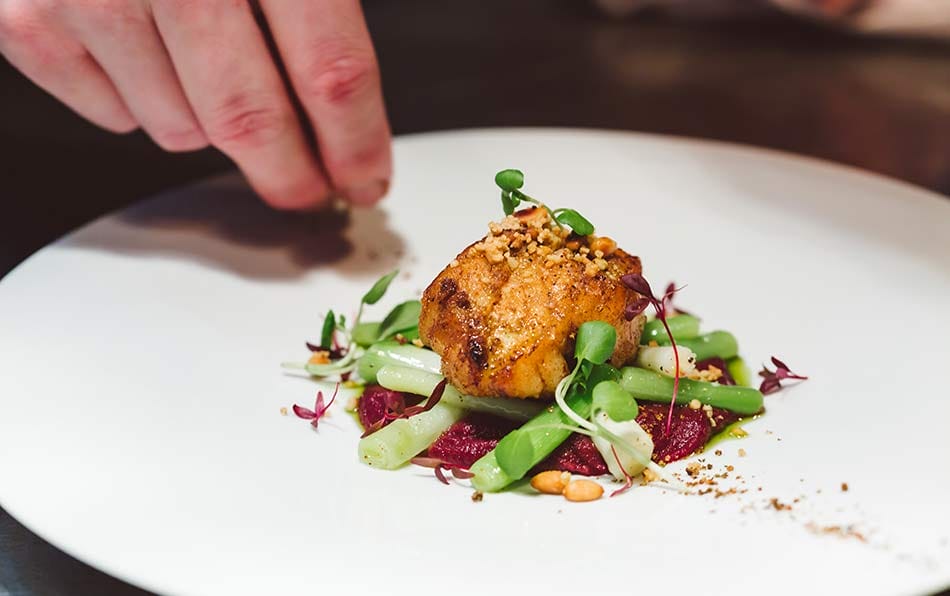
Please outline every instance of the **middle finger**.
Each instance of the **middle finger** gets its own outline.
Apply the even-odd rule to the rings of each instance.
[[[259,194],[272,205],[285,208],[305,208],[317,206],[328,199],[330,188],[305,137],[247,1],[221,0],[183,1],[171,0],[155,0],[153,7],[155,20],[188,97],[209,140],[237,163]]]

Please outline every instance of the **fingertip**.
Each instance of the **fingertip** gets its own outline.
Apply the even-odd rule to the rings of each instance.
[[[376,204],[387,194],[389,187],[389,181],[384,179],[375,180],[363,185],[357,185],[342,192],[344,196],[352,205],[369,207]]]
[[[322,209],[329,203],[331,193],[325,185],[309,183],[309,184],[281,189],[273,189],[265,191],[258,191],[264,202],[276,209],[284,211],[310,211]]]
[[[164,150],[170,152],[186,152],[199,150],[209,146],[209,141],[203,131],[197,127],[178,132],[152,133],[151,135],[154,141]]]

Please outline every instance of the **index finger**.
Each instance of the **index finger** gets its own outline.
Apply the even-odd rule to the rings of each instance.
[[[377,61],[358,0],[323,0],[319,2],[288,2],[284,0],[262,0],[261,5],[296,93],[314,127],[323,165],[336,189],[355,204],[372,204],[384,195],[388,187],[392,169],[389,126],[384,107]]]

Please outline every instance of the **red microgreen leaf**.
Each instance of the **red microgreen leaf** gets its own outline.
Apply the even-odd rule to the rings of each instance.
[[[296,416],[303,419],[310,420],[315,418],[316,414],[311,410],[307,408],[294,404],[292,408]]]
[[[436,458],[420,456],[411,459],[409,463],[432,469],[437,479],[444,484],[450,484],[449,480],[444,473],[444,471],[450,471],[453,477],[457,479],[467,479],[471,478],[475,475],[467,469],[460,466],[447,463],[440,459]]]
[[[675,282],[670,282],[666,288],[663,300],[664,311],[671,315],[680,314],[696,316],[674,305],[673,301],[673,297],[675,293],[682,289],[675,286]]]
[[[316,398],[315,405],[313,410],[294,404],[292,407],[293,411],[297,417],[311,421],[311,425],[317,429],[320,420],[327,412],[334,402],[337,396],[339,388],[338,382],[329,403],[325,403],[324,397],[322,391],[318,391]]]
[[[610,494],[610,498],[623,494],[633,486],[633,479],[627,472],[623,466],[616,451],[615,447],[611,444],[611,451],[617,464],[620,468],[625,478],[625,482],[623,486]]]
[[[792,372],[784,362],[773,356],[771,360],[777,369],[773,370],[769,370],[766,366],[758,373],[763,379],[759,389],[765,395],[777,392],[783,388],[781,380],[807,380],[808,376],[799,375]]]
[[[634,303],[634,308],[642,303],[645,297],[654,308],[657,319],[661,321],[667,334],[673,349],[675,364],[674,387],[664,432],[664,436],[669,436],[671,429],[676,398],[678,393],[681,371],[678,351],[675,340],[668,325],[666,307],[672,304],[672,298],[678,289],[671,283],[662,298],[658,298],[653,294],[650,284],[641,274],[631,273],[621,277],[622,283],[642,296]],[[635,318],[636,314],[625,317],[629,319]]]

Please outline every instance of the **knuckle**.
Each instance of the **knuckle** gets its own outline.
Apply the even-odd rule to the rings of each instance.
[[[132,30],[139,29],[147,23],[147,14],[140,3],[121,0],[71,0],[71,9],[81,13],[81,19],[103,32],[126,32]]]
[[[254,100],[245,95],[237,95],[226,100],[211,112],[206,127],[207,135],[212,144],[224,150],[259,147],[271,143],[288,129],[292,117],[288,111],[278,107],[278,102],[273,100]]]
[[[351,99],[367,90],[375,87],[378,80],[378,72],[375,62],[368,53],[359,51],[335,49],[323,52],[316,51],[314,58],[301,74],[304,88],[303,93],[326,103],[336,105],[348,103]]]

